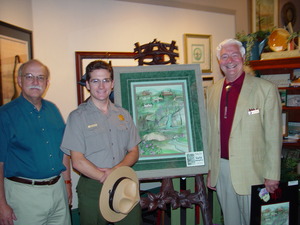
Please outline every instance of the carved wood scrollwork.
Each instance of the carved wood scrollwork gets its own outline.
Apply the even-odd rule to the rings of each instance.
[[[172,178],[166,178],[162,179],[162,184],[161,189],[159,193],[152,193],[148,192],[146,197],[142,197],[140,202],[142,209],[148,209],[148,211],[153,211],[157,209],[166,210],[169,203],[172,209],[176,209],[180,207],[188,208],[192,208],[193,203],[200,206],[201,212],[203,216],[203,221],[205,225],[212,225],[212,220],[211,213],[209,207],[206,189],[204,182],[203,175],[195,175],[195,193],[191,193],[191,190],[184,190],[179,192],[175,191],[172,182]]]

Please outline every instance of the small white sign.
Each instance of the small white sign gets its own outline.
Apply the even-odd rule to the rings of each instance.
[[[200,166],[204,165],[204,156],[203,151],[199,152],[192,152],[186,153],[186,163],[187,167],[196,166]]]

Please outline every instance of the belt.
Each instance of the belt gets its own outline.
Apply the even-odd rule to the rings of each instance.
[[[8,177],[6,178],[15,182],[23,183],[23,184],[40,185],[52,185],[56,183],[60,179],[60,175],[50,180],[46,181],[36,181],[22,178],[18,177]]]

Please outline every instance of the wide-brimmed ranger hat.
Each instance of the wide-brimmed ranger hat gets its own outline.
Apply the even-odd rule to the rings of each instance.
[[[107,221],[112,222],[116,222],[121,220],[126,217],[131,210],[138,204],[140,200],[139,191],[139,181],[135,172],[133,169],[127,166],[123,166],[113,170],[111,174],[107,177],[104,183],[100,194],[99,203],[100,210],[102,215]]]

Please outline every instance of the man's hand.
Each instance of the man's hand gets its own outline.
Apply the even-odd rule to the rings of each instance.
[[[100,182],[103,183],[104,183],[104,182],[109,175],[112,171],[114,169],[110,168],[99,168],[97,169],[105,174],[101,177]]]
[[[12,221],[17,220],[17,219],[12,209],[9,205],[5,204],[1,204],[0,207],[0,225],[12,225],[15,223]]]
[[[274,193],[274,191],[278,188],[279,182],[280,181],[266,179],[265,180],[264,184],[266,188],[269,193]]]

